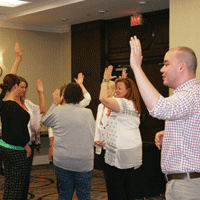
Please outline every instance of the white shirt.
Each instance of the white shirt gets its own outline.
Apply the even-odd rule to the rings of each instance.
[[[33,103],[29,100],[26,99],[24,103],[27,109],[28,109],[28,113],[30,114],[30,120],[28,124],[28,129],[30,137],[30,145],[32,141],[35,140],[35,135],[34,135],[35,133],[38,137],[38,140],[35,141],[37,145],[38,141],[40,144],[40,138],[39,134],[41,118],[42,118],[42,114],[40,114],[40,110],[39,106]]]
[[[142,142],[140,133],[139,128],[140,120],[140,116],[135,109],[133,102],[124,98],[116,98],[117,101],[120,107],[120,112],[118,113],[112,111],[109,117],[108,124],[108,133],[106,145],[106,149],[105,162],[110,165],[116,167],[120,169],[137,168],[142,164]]]
[[[107,135],[107,124],[109,115],[108,110],[109,109],[102,104],[99,104],[97,112],[96,122],[95,131],[95,136],[94,141],[104,141],[104,143],[106,143]],[[97,145],[95,145],[96,149],[95,153],[99,155],[101,154],[102,149],[103,148]]]

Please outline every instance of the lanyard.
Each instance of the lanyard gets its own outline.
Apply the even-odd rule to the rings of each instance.
[[[107,107],[103,106],[103,109],[101,118],[100,123],[103,124],[102,121],[104,115],[105,109]],[[110,109],[108,109],[107,114],[106,114],[108,118],[111,113],[113,111]]]

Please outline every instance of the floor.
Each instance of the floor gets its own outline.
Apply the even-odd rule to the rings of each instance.
[[[56,183],[56,178],[55,173],[51,164],[46,165],[34,166],[33,165],[33,169],[31,173],[31,180],[28,199],[31,200],[53,200],[58,198]],[[100,170],[94,170],[92,176],[92,178],[91,199],[102,199],[107,200],[107,193],[104,180],[102,171]],[[3,197],[3,188],[4,176],[0,174],[0,199],[4,198]],[[165,199],[163,195],[156,197],[148,198],[148,200],[155,200],[153,199],[159,200],[163,200]],[[76,193],[74,193],[73,198],[73,200],[77,200]],[[144,197],[143,200],[145,199]],[[137,199],[140,200],[142,199]]]

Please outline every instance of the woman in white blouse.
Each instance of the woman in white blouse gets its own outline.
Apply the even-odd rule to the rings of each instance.
[[[104,158],[105,154],[105,147],[107,135],[107,124],[109,116],[111,112],[111,110],[109,109],[101,103],[101,104],[98,105],[97,116],[96,116],[95,135],[94,139],[95,143],[95,149],[96,147],[95,153],[98,155],[101,167],[104,173],[105,178],[107,181],[105,167],[105,162]],[[111,98],[114,96],[115,92],[115,82],[113,81],[109,81],[108,86],[107,93],[109,98]]]
[[[105,159],[107,175],[107,184],[108,200],[135,200],[134,183],[134,178],[137,171],[136,169],[140,167],[142,163],[142,142],[140,133],[139,129],[140,119],[140,111],[141,113],[140,104],[139,93],[136,86],[132,80],[128,78],[119,78],[115,80],[116,90],[116,98],[109,98],[107,90],[108,86],[108,82],[112,79],[112,71],[113,67],[109,65],[109,67],[105,69],[103,81],[101,85],[100,97],[99,98],[102,104],[112,111],[109,117],[108,122],[108,129],[106,145],[106,150]]]

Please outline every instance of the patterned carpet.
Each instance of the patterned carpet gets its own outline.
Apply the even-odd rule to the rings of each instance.
[[[47,165],[39,166],[33,166],[33,168],[31,174],[31,180],[28,199],[33,200],[53,200],[58,198],[57,190],[56,185],[56,178],[55,173],[51,164]],[[92,176],[91,198],[95,200],[98,199],[102,199],[106,200],[107,199],[107,195],[104,178],[103,179],[103,174],[101,170],[94,170]],[[4,176],[0,174],[0,199],[3,199],[3,190]],[[159,197],[149,198],[149,200],[155,200],[153,199],[160,200],[164,200],[164,199],[163,195]],[[77,200],[76,193],[74,193],[73,198],[73,200]]]

